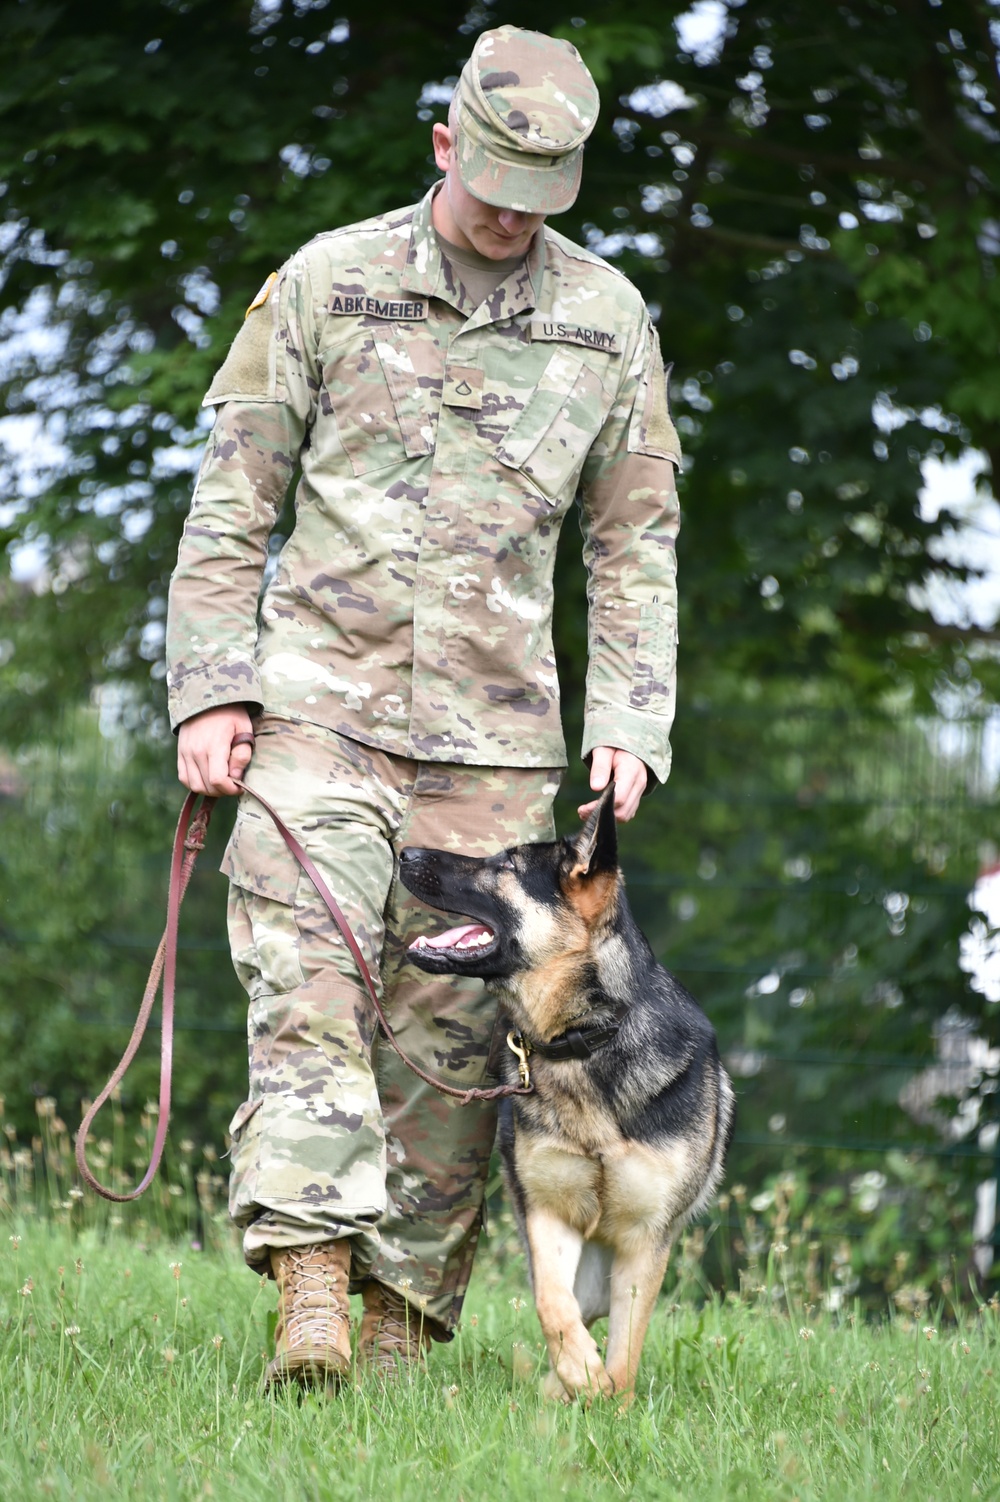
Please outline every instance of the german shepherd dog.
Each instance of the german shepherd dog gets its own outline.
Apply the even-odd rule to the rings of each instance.
[[[561,1401],[605,1393],[631,1397],[647,1326],[665,1273],[672,1240],[687,1221],[707,1206],[720,1181],[733,1123],[735,1095],[720,1060],[713,1028],[689,992],[658,962],[630,912],[618,863],[612,784],[576,838],[514,847],[484,860],[413,847],[401,852],[400,879],[413,894],[434,908],[474,919],[433,938],[420,936],[410,947],[410,956],[425,971],[483,977],[495,992],[513,1026],[501,1071],[509,1083],[519,1080],[518,1050],[527,1056],[534,1093],[506,1098],[501,1106],[500,1145],[505,1180],[526,1252],[536,1307],[552,1364],[542,1389]],[[609,1314],[606,1356],[603,1361],[588,1326]]]

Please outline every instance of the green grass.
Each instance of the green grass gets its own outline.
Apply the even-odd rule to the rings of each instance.
[[[457,1340],[433,1350],[426,1374],[387,1392],[375,1383],[347,1387],[333,1400],[263,1395],[259,1383],[275,1291],[248,1272],[233,1254],[138,1243],[113,1230],[75,1232],[30,1217],[0,1244],[0,1496],[78,1499],[337,1499],[463,1499],[633,1498],[685,1502],[713,1499],[942,1499],[999,1498],[1000,1318],[994,1305],[933,1330],[934,1314],[875,1325],[843,1316],[776,1313],[777,1300],[758,1291],[753,1301],[678,1305],[663,1297],[651,1328],[634,1406],[624,1414],[612,1403],[554,1409],[539,1400],[540,1336],[518,1261],[482,1257]]]

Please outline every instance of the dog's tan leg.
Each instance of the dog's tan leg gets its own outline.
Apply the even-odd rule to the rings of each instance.
[[[528,1211],[525,1227],[531,1256],[535,1303],[554,1371],[568,1398],[612,1392],[612,1385],[594,1340],[582,1322],[580,1310],[573,1292],[573,1285],[583,1245],[583,1236],[545,1208]],[[551,1380],[547,1378],[543,1389],[547,1397],[558,1396]]]
[[[670,1248],[652,1244],[628,1253],[618,1253],[611,1271],[611,1300],[606,1368],[615,1390],[628,1403],[634,1393],[634,1382],[649,1321],[666,1271]]]

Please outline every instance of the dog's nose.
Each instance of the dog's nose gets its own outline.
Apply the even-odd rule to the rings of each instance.
[[[423,851],[415,847],[406,847],[400,853],[399,860],[401,865],[414,861],[419,859]]]

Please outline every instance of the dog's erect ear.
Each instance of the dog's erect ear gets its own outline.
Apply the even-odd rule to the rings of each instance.
[[[617,833],[614,807],[615,785],[613,779],[604,790],[597,806],[588,818],[581,832],[573,844],[569,859],[564,864],[565,874],[571,878],[579,879],[617,870]]]

